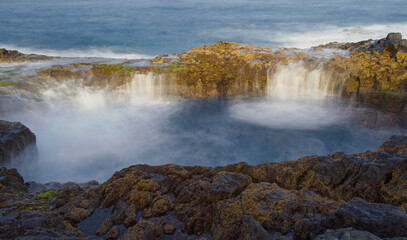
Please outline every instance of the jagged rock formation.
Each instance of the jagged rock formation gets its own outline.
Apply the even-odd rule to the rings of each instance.
[[[95,238],[118,239],[224,239],[314,239],[330,239],[334,236],[341,239],[345,236],[362,236],[368,239],[407,237],[407,157],[407,136],[392,136],[375,151],[353,154],[338,152],[330,155],[305,157],[295,161],[249,165],[243,162],[223,167],[210,168],[197,166],[185,167],[174,165],[155,166],[141,165],[131,166],[116,173],[107,181],[99,186],[92,182],[80,185],[72,183],[66,185],[26,183],[15,169],[2,169],[0,173],[0,191],[2,218],[0,222],[0,238],[10,238],[34,236],[38,239],[78,237],[91,239]]]
[[[12,160],[14,164],[19,162],[23,162],[25,158],[29,158],[30,161],[35,161],[38,156],[38,151],[36,145],[36,136],[25,126],[19,122],[11,122],[0,120],[0,166],[10,165]]]

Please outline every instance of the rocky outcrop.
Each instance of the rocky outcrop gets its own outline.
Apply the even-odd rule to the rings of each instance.
[[[29,158],[31,162],[36,160],[38,156],[38,151],[36,145],[36,136],[25,126],[19,122],[11,122],[0,120],[0,166],[2,166],[24,162],[26,158]]]
[[[42,55],[30,54],[24,54],[19,52],[15,50],[9,50],[2,48],[4,49],[0,49],[0,63],[15,62],[22,62],[35,61],[39,61],[51,59],[56,58]]]
[[[326,68],[334,72],[335,77],[340,80],[339,84],[342,96],[351,99],[361,106],[378,109],[382,112],[393,114],[393,125],[398,125],[405,126],[407,122],[406,102],[407,94],[406,90],[407,82],[407,74],[406,70],[407,64],[407,40],[403,40],[400,33],[390,33],[386,38],[375,41],[369,40],[351,44],[330,44],[322,47],[327,47],[343,49],[351,52],[348,58],[338,58],[328,62]],[[381,112],[372,113],[369,121],[382,121],[383,119]],[[390,118],[385,121],[391,121]]]
[[[249,165],[243,162],[222,167],[211,168],[196,166],[186,167],[175,165],[154,166],[142,165],[131,166],[115,173],[109,180],[99,186],[92,182],[85,184],[46,184],[26,183],[15,169],[1,169],[0,191],[2,216],[0,223],[1,231],[0,238],[14,238],[20,236],[43,236],[61,238],[69,237],[119,239],[244,239],[325,239],[357,237],[371,239],[407,237],[407,181],[407,136],[393,136],[380,146],[377,151],[352,154],[339,152],[330,155],[305,157],[295,161]]]

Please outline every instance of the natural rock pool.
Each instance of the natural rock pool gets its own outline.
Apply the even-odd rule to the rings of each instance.
[[[62,182],[73,181],[82,182],[92,180],[105,181],[116,171],[133,164],[161,165],[171,163],[182,165],[220,166],[244,161],[250,164],[295,160],[303,156],[327,154],[340,150],[346,152],[358,152],[375,149],[389,136],[398,130],[376,130],[363,127],[349,119],[350,106],[330,95],[323,78],[319,72],[307,72],[299,66],[295,74],[293,68],[287,68],[277,72],[269,85],[269,95],[262,98],[205,98],[181,98],[167,97],[157,94],[157,86],[150,84],[153,80],[151,75],[135,75],[132,82],[114,90],[96,90],[67,83],[52,83],[37,92],[41,99],[25,97],[24,102],[25,109],[21,111],[16,108],[0,115],[1,119],[22,122],[36,134],[39,157],[38,162],[28,162],[16,166],[26,179],[41,182],[58,181]]]

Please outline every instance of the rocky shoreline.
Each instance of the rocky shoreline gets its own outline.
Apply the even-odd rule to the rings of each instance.
[[[308,49],[269,47],[261,47],[229,42],[219,42],[213,45],[199,47],[183,53],[159,56],[142,64],[133,60],[115,61],[111,63],[86,61],[80,59],[72,63],[49,65],[35,71],[31,74],[19,74],[19,68],[2,72],[0,79],[0,92],[6,96],[15,91],[22,91],[30,97],[40,98],[39,92],[53,84],[74,81],[77,85],[93,89],[116,89],[132,81],[135,74],[150,74],[154,76],[153,85],[160,87],[158,95],[184,97],[261,97],[266,95],[268,78],[282,66],[299,62],[308,70],[321,69],[331,79],[328,87],[331,94],[338,96],[359,108],[368,108],[373,110],[352,112],[364,126],[407,127],[407,70],[407,40],[403,39],[400,33],[389,33],[387,37],[379,40],[368,40],[355,43],[331,43]],[[52,59],[64,59],[31,54],[25,55],[18,52],[1,49],[0,54],[0,62],[6,63],[15,62],[41,62]],[[0,111],[7,111],[7,103],[1,103]]]
[[[339,152],[322,156],[310,156],[291,161],[250,165],[243,162],[222,167],[211,167],[167,165],[160,166],[134,165],[117,172],[108,180],[100,185],[94,181],[82,184],[72,183],[55,183],[41,184],[33,182],[26,182],[16,169],[1,168],[0,173],[0,195],[1,201],[0,238],[5,239],[209,239],[350,239],[344,237],[353,235],[355,239],[399,239],[407,236],[407,136],[391,136],[374,152],[369,151],[355,154]]]
[[[389,137],[377,150],[358,153],[338,152],[321,156],[307,156],[294,161],[249,165],[244,162],[216,167],[166,165],[160,166],[134,165],[117,172],[107,181],[100,184],[95,181],[84,183],[46,183],[26,182],[16,169],[0,168],[0,239],[319,239],[407,239],[407,135]],[[150,66],[135,66],[129,61],[111,64],[93,63],[76,63],[41,69],[31,76],[19,76],[14,70],[2,73],[0,89],[5,96],[14,89],[21,89],[35,95],[39,88],[33,82],[42,84],[47,79],[63,82],[73,80],[84,86],[95,88],[116,88],[129,82],[134,74],[164,75],[165,94],[186,97],[253,97],[264,96],[268,75],[280,66],[300,61],[310,69],[323,68],[332,78],[330,89],[336,94],[357,104],[374,108],[379,111],[361,116],[366,125],[407,126],[407,44],[400,34],[389,34],[385,39],[342,44],[332,43],[307,50],[258,47],[235,43],[221,42],[211,46],[203,46],[181,54],[161,55],[152,60]],[[26,154],[36,157],[35,135],[22,124],[1,121],[0,163],[7,166],[7,161]],[[42,61],[52,59],[46,56],[26,55],[14,51],[0,50],[0,62]],[[7,107],[3,102],[0,110],[6,111]]]

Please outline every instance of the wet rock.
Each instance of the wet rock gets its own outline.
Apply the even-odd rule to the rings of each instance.
[[[112,206],[132,189],[134,185],[140,181],[135,175],[131,174],[126,174],[126,175],[116,180],[114,178],[109,180],[111,180],[112,181],[105,183],[102,187],[103,191],[103,195],[102,196],[103,200],[102,207],[110,207]]]
[[[243,218],[243,223],[240,231],[241,233],[239,237],[236,239],[242,240],[246,239],[267,240],[273,239],[263,227],[257,222],[252,218],[249,216],[245,215]]]
[[[119,227],[116,226],[112,228],[109,232],[106,237],[106,240],[112,240],[117,239],[120,234],[120,230]]]
[[[187,182],[185,182],[186,186],[181,185],[181,190],[178,195],[177,201],[181,203],[194,202],[200,202],[204,201],[215,202],[218,200],[228,198],[236,195],[242,191],[247,185],[251,183],[251,180],[249,176],[239,173],[233,173],[222,171],[215,175],[212,179],[204,180],[198,180]]]
[[[27,191],[28,189],[26,185],[24,184],[24,180],[23,178],[18,172],[15,168],[9,169],[5,168],[1,168],[0,171],[0,184],[4,187],[6,187],[14,189],[18,191]]]
[[[68,212],[64,214],[65,219],[66,219],[73,223],[73,224],[77,224],[78,223],[82,220],[86,218],[92,214],[93,212],[92,210],[88,210],[81,208],[74,208]]]
[[[125,209],[125,218],[123,223],[126,228],[130,227],[136,224],[137,222],[137,213],[135,208],[131,206]]]
[[[337,202],[324,199],[315,194],[306,193],[300,196],[288,190],[279,187],[275,184],[265,183],[251,184],[242,194],[242,205],[244,214],[249,215],[258,222],[266,229],[281,233],[285,235],[292,231],[297,222],[303,219],[307,219],[316,217],[327,216],[340,206]]]
[[[127,240],[133,239],[136,240],[148,240],[146,239],[156,240],[163,239],[164,237],[164,232],[162,228],[162,226],[156,224],[151,221],[144,220],[142,219],[134,226],[128,229],[125,233],[120,239]]]
[[[163,229],[165,234],[170,235],[171,235],[175,232],[176,228],[174,226],[170,225],[166,225]]]
[[[216,239],[235,239],[239,236],[240,228],[243,218],[243,213],[242,204],[239,199],[226,199],[228,200],[219,201],[216,206],[214,219],[213,223],[211,227],[212,236]]]
[[[323,233],[326,229],[327,228],[323,225],[323,221],[326,219],[324,218],[320,217],[318,218],[314,218],[302,219],[296,222],[296,223],[294,227],[294,239],[313,239],[317,236]]]
[[[407,212],[401,209],[391,205],[375,203],[369,203],[359,198],[354,198],[349,203],[345,203],[328,218],[328,226],[337,227],[352,227],[361,230],[370,232],[382,238],[401,237],[407,237]]]
[[[373,234],[369,232],[356,230],[352,228],[342,228],[344,229],[340,229],[334,230],[328,229],[325,233],[318,236],[313,240],[350,240],[354,239],[365,240],[380,240],[382,239]]]
[[[26,185],[28,185],[28,190],[30,193],[34,193],[45,192],[47,191],[47,189],[44,184],[42,184],[30,181],[29,183],[28,181]]]
[[[407,136],[403,135],[393,135],[395,136],[390,136],[378,149],[377,151],[380,152],[385,152],[403,154],[407,149]]]
[[[11,164],[15,165],[20,163],[24,163],[27,161],[33,161],[37,160],[38,156],[38,151],[36,145],[36,137],[27,127],[22,124],[18,122],[11,122],[0,120],[0,166],[10,165]]]
[[[69,236],[74,237],[80,237],[83,235],[71,226],[64,223],[62,218],[55,214],[40,214],[36,213],[20,212],[16,218],[7,220],[0,222],[0,238],[5,239],[12,239],[21,236],[35,236],[39,235],[51,237]]]

